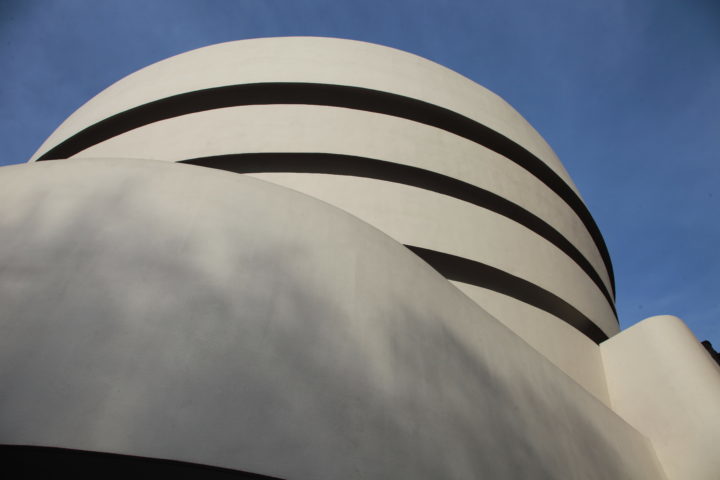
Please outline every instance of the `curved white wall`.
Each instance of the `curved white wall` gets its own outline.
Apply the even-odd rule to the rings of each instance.
[[[651,447],[644,437],[400,244],[341,210],[291,190],[248,177],[200,167],[145,160],[85,159],[36,163],[0,168],[0,303],[3,309],[0,340],[0,444],[49,446],[177,460],[229,468],[290,479],[386,478],[455,479],[576,478],[606,480],[663,478]]]
[[[604,366],[600,350],[591,340],[571,326],[563,322],[558,322],[556,317],[527,303],[519,302],[508,296],[494,291],[460,282],[452,282],[471,299],[480,305],[495,318],[499,320],[551,362],[562,369],[562,371],[607,405],[611,405],[607,390]]]
[[[720,467],[718,448],[720,444],[720,368],[684,323],[677,317],[664,315],[647,318],[600,345],[606,371],[608,391],[613,409],[652,441],[665,472],[670,480],[694,479],[699,480],[712,480],[717,478]]]
[[[488,148],[438,128],[387,115],[335,107],[307,105],[250,105],[211,110],[160,121],[121,134],[77,153],[73,158],[108,157],[152,158],[160,160],[179,161],[194,158],[245,152],[320,152],[368,157],[413,166],[452,177],[493,192],[513,202],[547,222],[578,248],[600,275],[606,289],[611,290],[611,283],[599,252],[587,230],[578,220],[571,208],[531,173]]]
[[[482,206],[437,190],[432,177],[420,187],[377,178],[364,178],[362,171],[338,174],[248,171],[263,179],[306,193],[343,209],[387,233],[401,243],[450,255],[507,273],[533,291],[515,295],[512,289],[485,296],[483,306],[512,328],[518,328],[518,315],[545,328],[519,328],[521,336],[599,398],[605,398],[596,347],[584,339],[599,342],[619,331],[613,308],[612,282],[601,247],[602,239],[587,226],[592,222],[564,168],[540,136],[513,109],[491,92],[444,67],[407,53],[361,42],[314,38],[279,38],[231,42],[189,52],[150,66],[114,84],[74,113],[45,143],[32,159],[53,155],[53,149],[76,134],[90,138],[82,148],[68,151],[71,158],[100,157],[133,157],[180,161],[213,156],[266,153],[317,153],[352,156],[420,169],[424,175],[435,173],[464,183],[456,188],[478,187],[475,193],[499,199]],[[246,101],[262,105],[222,106],[239,95],[229,90],[218,101],[196,91],[271,82],[286,85],[300,83],[328,85],[328,92],[281,94],[277,102],[262,92]],[[154,108],[161,115],[148,123],[140,117],[132,129],[113,116],[135,108],[148,110],[157,101],[165,102]],[[380,93],[342,92],[337,95],[358,95],[340,106],[325,105],[325,93],[331,98],[335,88],[358,87]],[[477,140],[474,121],[490,129],[491,140]],[[187,93],[179,113],[163,99]],[[481,274],[467,290],[493,288]],[[518,145],[493,146],[497,133]],[[557,323],[547,322],[548,316],[555,316]],[[568,324],[576,330],[568,336]],[[576,336],[576,341],[559,342]]]

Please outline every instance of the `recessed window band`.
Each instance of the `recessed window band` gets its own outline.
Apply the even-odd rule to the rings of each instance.
[[[404,245],[430,265],[447,279],[466,283],[491,290],[508,296],[547,312],[551,314],[573,327],[598,344],[608,339],[607,335],[585,315],[567,302],[554,294],[528,281],[491,266],[471,260],[445,253],[410,245]]]

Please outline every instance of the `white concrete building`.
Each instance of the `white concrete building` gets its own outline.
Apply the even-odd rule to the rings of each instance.
[[[71,115],[24,165],[0,168],[0,309],[0,440],[9,456],[60,465],[97,463],[108,471],[126,465],[148,472],[170,467],[190,473],[196,464],[233,470],[202,470],[242,478],[243,472],[290,479],[399,478],[715,479],[720,471],[720,370],[679,318],[656,316],[620,333],[615,311],[612,266],[602,236],[562,164],[536,131],[502,99],[464,77],[412,54],[361,42],[315,38],[274,38],[232,42],[195,50],[149,66],[112,85]],[[102,456],[83,452],[102,452],[135,457]],[[159,464],[153,458],[187,463]]]

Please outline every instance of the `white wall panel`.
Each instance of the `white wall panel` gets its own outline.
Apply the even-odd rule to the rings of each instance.
[[[610,399],[615,411],[652,441],[665,472],[670,480],[694,479],[699,480],[714,480],[720,471],[720,457],[718,453],[720,438],[720,369],[682,320],[674,316],[665,315],[647,318],[600,345],[605,368]]]

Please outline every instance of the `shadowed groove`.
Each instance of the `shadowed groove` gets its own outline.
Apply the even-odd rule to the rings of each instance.
[[[563,299],[537,285],[499,269],[485,264],[457,256],[445,253],[410,245],[404,245],[448,279],[465,283],[488,289],[508,296],[547,312],[553,315],[576,329],[598,344],[608,339],[607,335],[585,315]]]
[[[209,110],[236,106],[268,104],[300,104],[334,106],[385,114],[414,121],[442,129],[482,145],[514,162],[535,176],[567,203],[583,223],[598,248],[610,278],[611,290],[615,293],[614,274],[607,247],[597,225],[582,200],[564,180],[539,158],[520,145],[501,134],[482,124],[451,110],[413,98],[366,88],[314,83],[275,82],[231,85],[188,92],[153,101],[116,114],[84,129],[65,140],[40,156],[38,160],[62,159],[70,157],[90,147],[120,134],[151,123],[183,115]]]
[[[448,176],[416,167],[364,157],[323,153],[264,153],[253,153],[230,154],[190,159],[179,162],[240,173],[262,173],[273,172],[296,173],[316,173],[342,175],[370,178],[408,185],[446,195],[482,207],[516,222],[522,225],[551,243],[573,260],[593,282],[600,291],[617,318],[613,299],[599,275],[591,264],[576,247],[559,232],[540,218],[518,205],[496,194],[476,186]]]

